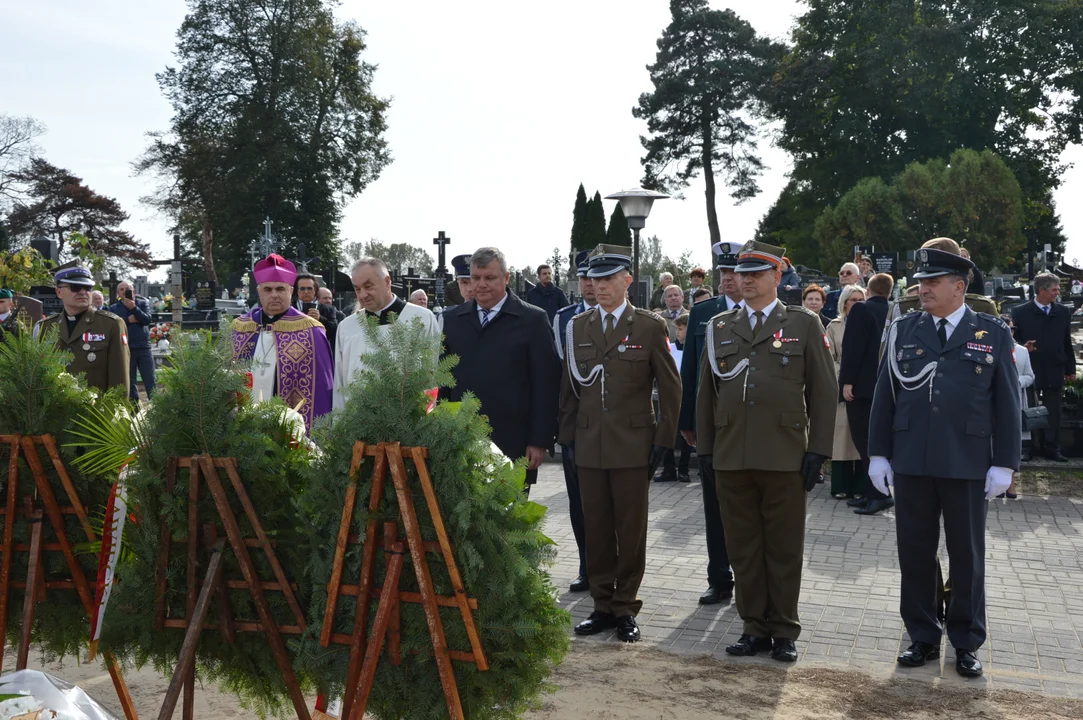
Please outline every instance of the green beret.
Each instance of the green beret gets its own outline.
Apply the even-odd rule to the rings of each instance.
[[[0,299],[13,299],[14,295],[13,291],[5,288],[0,288]]]

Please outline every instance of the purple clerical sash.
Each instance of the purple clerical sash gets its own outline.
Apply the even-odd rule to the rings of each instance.
[[[333,380],[333,367],[330,346],[322,324],[294,308],[290,309],[272,325],[277,356],[276,373],[276,393],[290,408],[296,408],[305,420],[307,433],[311,431],[313,420],[330,411]],[[250,362],[254,353],[263,317],[263,310],[258,307],[233,321],[233,347],[235,361]]]

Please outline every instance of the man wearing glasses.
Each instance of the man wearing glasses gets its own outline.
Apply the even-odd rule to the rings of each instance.
[[[35,331],[36,336],[56,329],[56,343],[59,348],[72,353],[73,359],[67,369],[70,374],[84,374],[88,386],[104,391],[117,386],[123,387],[126,396],[129,390],[129,368],[130,356],[124,320],[108,310],[95,310],[91,305],[91,293],[94,283],[90,273],[86,268],[75,265],[59,269],[54,275],[57,296],[63,303],[63,311],[41,321]]]
[[[848,285],[856,284],[860,282],[860,271],[857,265],[851,262],[847,262],[840,267],[839,276],[839,288],[828,293],[824,307],[820,312],[826,323],[836,318],[838,313],[838,300],[843,288]]]

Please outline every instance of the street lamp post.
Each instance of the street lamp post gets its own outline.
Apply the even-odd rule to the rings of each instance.
[[[618,200],[629,227],[633,232],[634,239],[633,254],[633,301],[636,306],[643,307],[644,305],[640,296],[639,275],[639,254],[640,230],[645,227],[645,223],[655,200],[668,198],[668,195],[638,187],[608,195],[605,199]]]

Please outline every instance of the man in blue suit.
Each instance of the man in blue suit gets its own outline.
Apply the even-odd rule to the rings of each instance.
[[[695,447],[696,407],[701,356],[704,350],[707,325],[714,316],[735,308],[743,304],[736,274],[737,256],[742,246],[738,243],[720,242],[711,247],[715,257],[715,266],[721,274],[718,296],[695,305],[690,310],[685,347],[681,363],[682,399],[679,427],[684,440]],[[713,438],[707,438],[702,446],[697,446],[697,455],[704,508],[706,540],[708,555],[708,588],[699,598],[700,604],[717,604],[732,598],[734,583],[727,550],[723,524],[714,479],[714,472],[711,457]]]
[[[577,578],[571,583],[570,589],[573,593],[589,590],[589,583],[586,568],[584,519],[575,456],[574,444],[561,444],[562,462],[569,501],[569,513],[573,532],[577,545],[579,560],[579,569]],[[587,276],[589,251],[582,251],[575,257],[579,287],[580,301],[562,308],[555,315],[553,321],[553,329],[558,356],[563,360],[566,340],[566,332],[568,324],[573,317],[597,305],[592,279]]]

